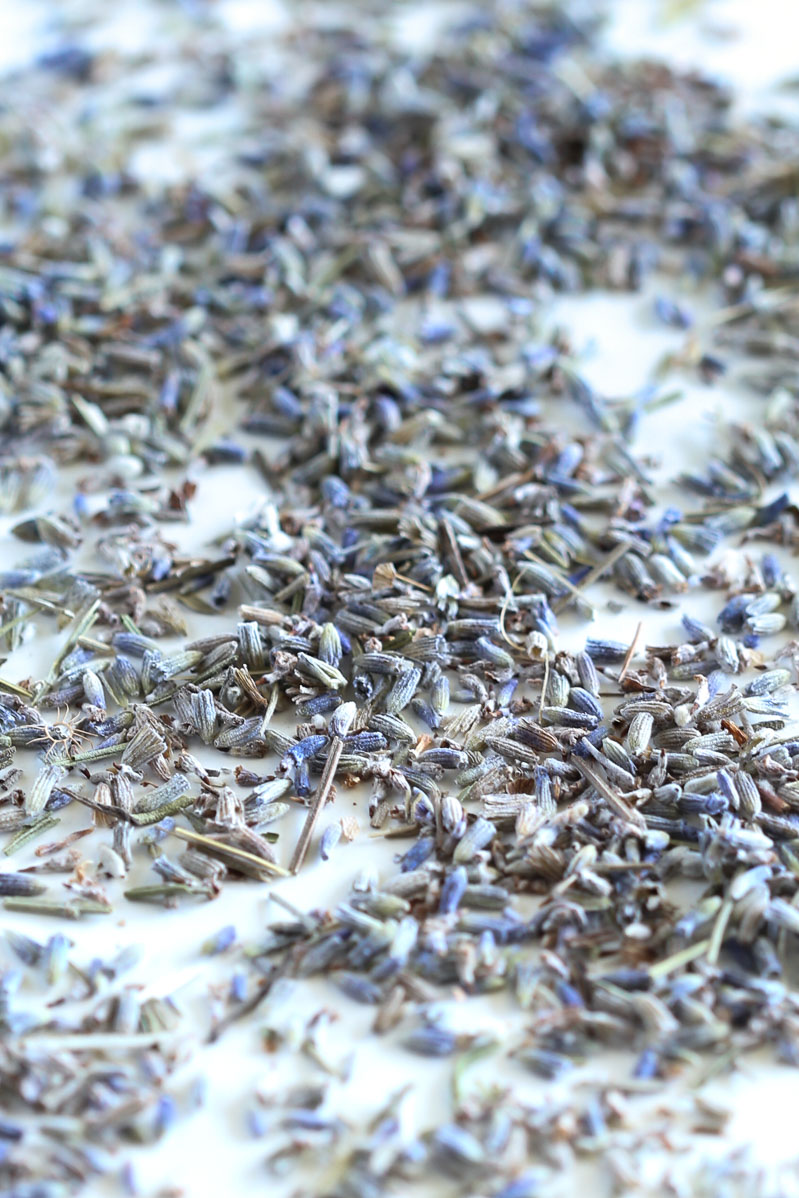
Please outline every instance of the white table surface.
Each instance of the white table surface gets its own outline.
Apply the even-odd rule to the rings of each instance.
[[[355,1052],[351,1082],[334,1088],[333,1104],[356,1126],[393,1090],[412,1080],[415,1091],[403,1109],[410,1129],[447,1108],[451,1063],[423,1059],[398,1048],[396,1036],[376,1037],[368,1032],[372,1014],[319,980],[286,986],[253,1018],[230,1030],[215,1047],[196,1045],[181,1078],[206,1077],[208,1090],[204,1108],[181,1120],[160,1145],[131,1152],[142,1195],[171,1183],[191,1198],[291,1194],[300,1187],[300,1177],[269,1178],[262,1167],[267,1143],[250,1135],[245,1118],[257,1087],[264,1091],[311,1074],[294,1053],[268,1055],[262,1051],[261,1034],[266,1024],[299,1034],[307,1018],[324,1006],[341,1016],[328,1036],[332,1056]],[[774,85],[799,70],[799,5],[790,0],[710,0],[665,24],[661,19],[665,6],[646,0],[617,0],[607,38],[619,54],[653,54],[688,67],[700,67],[734,82],[746,111],[797,106],[796,93],[777,93]],[[190,1026],[206,1029],[210,987],[230,973],[226,960],[201,957],[200,945],[212,932],[232,922],[243,940],[255,936],[278,911],[269,900],[270,885],[230,881],[216,902],[170,910],[123,903],[112,919],[68,926],[77,959],[109,955],[122,945],[140,944],[143,956],[133,975],[154,993],[178,992]],[[680,347],[683,334],[659,326],[652,315],[651,296],[593,296],[560,300],[542,324],[573,327],[588,379],[607,394],[626,394],[646,384],[662,355]],[[716,1150],[745,1144],[770,1172],[799,1153],[796,1119],[799,1079],[792,1071],[748,1062],[718,1083],[715,1093],[733,1112],[729,1131]],[[717,436],[717,420],[755,415],[753,399],[725,382],[711,388],[680,376],[682,402],[646,419],[642,432],[661,457],[654,474],[663,479],[704,458]],[[300,876],[279,882],[280,894],[302,908],[325,907],[345,896],[350,881],[367,861],[387,870],[398,844],[372,837],[361,792],[344,792],[338,800],[338,812],[358,814],[362,830],[355,844],[340,843],[329,862],[321,863],[314,849]],[[228,529],[263,496],[259,476],[224,467],[195,474],[200,484],[189,527],[169,529],[186,547],[203,544]],[[53,14],[102,14],[100,3],[62,4],[0,2],[0,68],[14,69],[48,39]],[[137,170],[167,177],[212,170],[225,142],[212,111],[205,120],[177,127],[178,150],[155,142],[138,150]],[[130,54],[149,45],[166,7],[126,1],[108,8],[92,30],[91,39]],[[680,611],[661,613],[629,602],[620,614],[602,611],[608,595],[598,590],[602,634],[629,640],[639,618],[645,622],[642,643],[676,638]],[[270,0],[221,0],[219,7],[243,42],[292,17]],[[522,1019],[509,1000],[453,1002],[463,1026],[514,1027]],[[7,677],[35,676],[59,642],[46,636],[21,648],[2,670]],[[430,36],[430,7],[397,20],[401,37]],[[1,925],[32,935],[52,933],[53,923],[4,912]],[[686,595],[684,608],[703,618],[717,611],[718,598],[700,593]],[[565,647],[579,646],[591,630],[573,617],[563,620],[561,639]],[[2,520],[0,552],[4,561],[22,555]],[[586,1193],[604,1193],[601,1174],[591,1170],[579,1180]],[[519,1073],[513,1080],[533,1095],[545,1093],[545,1085]],[[214,621],[192,618],[192,629],[225,628],[232,614]],[[564,1175],[553,1195],[574,1193],[578,1178]],[[85,823],[84,813],[68,811],[62,830]],[[300,822],[281,827],[283,844],[292,845]],[[794,1193],[795,1174],[789,1174],[773,1192]],[[100,1184],[85,1192],[98,1195],[118,1191]],[[139,859],[135,876],[147,876],[147,859]],[[322,1185],[315,1176],[304,1193],[320,1192]],[[414,1192],[438,1193],[434,1180]],[[664,1162],[653,1154],[653,1176]]]

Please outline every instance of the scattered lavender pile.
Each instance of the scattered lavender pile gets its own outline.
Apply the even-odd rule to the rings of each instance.
[[[490,1052],[552,1080],[608,1046],[629,1049],[634,1084],[730,1066],[764,1044],[790,1065],[799,1061],[799,996],[788,968],[799,932],[799,726],[791,722],[799,599],[776,548],[796,545],[799,511],[786,489],[799,468],[797,131],[776,121],[740,124],[722,87],[659,65],[609,62],[592,18],[523,3],[491,5],[453,19],[422,52],[401,49],[380,11],[318,22],[310,8],[270,47],[244,47],[218,24],[213,5],[180,19],[170,51],[181,69],[166,91],[115,90],[116,56],[69,43],[19,76],[16,103],[1,110],[3,192],[0,276],[0,500],[21,552],[0,574],[0,636],[8,658],[0,684],[4,909],[52,922],[49,940],[8,933],[0,989],[0,1188],[20,1198],[79,1193],[94,1175],[118,1171],[120,1144],[162,1135],[180,1106],[169,1090],[179,1009],[164,998],[139,1001],[113,962],[78,968],[53,917],[96,921],[143,901],[173,909],[214,899],[230,878],[250,878],[238,901],[261,901],[267,882],[287,916],[240,953],[241,973],[207,1031],[214,1040],[242,1016],[261,1017],[276,983],[319,975],[374,1010],[375,1033],[397,1032],[409,1051],[469,1063]],[[522,1198],[537,1192],[566,1153],[604,1156],[623,1115],[610,1083],[576,1104],[535,1112],[502,1086],[481,1105],[455,1097],[452,1117],[409,1145],[386,1109],[326,1186],[330,1198],[377,1198],[445,1171],[458,1194]],[[661,487],[646,436],[648,414],[676,400],[664,383],[621,398],[597,394],[584,378],[567,331],[543,335],[539,325],[556,293],[645,290],[658,286],[655,317],[686,334],[684,349],[663,365],[670,379],[749,388],[758,423],[721,429],[717,456]],[[234,113],[233,131],[214,169],[186,184],[144,182],[129,165],[136,146],[168,135],[174,111]],[[231,466],[263,481],[260,508],[221,538],[204,553],[178,547],[198,488]],[[364,825],[397,842],[397,871],[365,870],[334,911],[315,907],[310,856],[346,863],[337,841],[366,836]],[[525,1015],[525,1036],[504,1042],[465,1035],[437,1017],[437,998],[506,992]],[[343,1124],[318,1113],[324,1091],[300,1095],[272,1162],[298,1162],[339,1141]],[[19,671],[26,637],[58,633],[60,648],[43,678]],[[603,638],[600,579],[633,614],[625,641]],[[647,609],[674,610],[675,643],[647,644]],[[559,649],[558,625],[595,617],[582,652]],[[308,869],[308,911],[280,899],[281,878]],[[696,588],[718,591],[718,621],[707,627],[691,615]],[[677,287],[713,304],[713,319],[696,328]],[[752,553],[739,576],[713,551],[745,542]],[[25,996],[45,981],[58,999],[36,1017]],[[360,821],[336,808],[335,796],[359,785]],[[617,1166],[619,1193],[639,1179]],[[308,807],[301,832],[290,814]]]

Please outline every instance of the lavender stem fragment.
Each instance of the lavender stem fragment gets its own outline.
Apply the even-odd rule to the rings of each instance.
[[[295,874],[299,871],[306,857],[316,825],[331,792],[335,775],[345,744],[345,738],[358,710],[353,702],[341,704],[334,713],[330,721],[331,738],[321,778],[293,853],[289,867],[289,872]]]

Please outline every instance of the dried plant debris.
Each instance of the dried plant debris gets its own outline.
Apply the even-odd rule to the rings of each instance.
[[[361,1133],[318,1093],[292,1098],[268,1167],[285,1173],[323,1149],[337,1165],[307,1192],[359,1198],[409,1190],[435,1170],[463,1194],[518,1198],[541,1192],[570,1151],[602,1158],[620,1194],[637,1190],[642,1136],[625,1121],[638,1091],[701,1082],[762,1047],[790,1066],[799,1063],[799,994],[790,965],[799,932],[799,725],[791,716],[799,663],[799,597],[784,560],[799,542],[799,510],[789,488],[798,471],[796,130],[779,120],[742,122],[725,88],[660,64],[611,61],[593,14],[522,2],[450,13],[423,49],[401,44],[390,12],[367,5],[368,19],[302,6],[282,31],[243,39],[211,4],[176,13],[170,38],[136,59],[70,44],[18,73],[15,103],[3,108],[3,228],[0,270],[0,505],[15,545],[0,570],[0,898],[4,912],[53,930],[40,940],[8,932],[0,983],[0,1190],[58,1198],[117,1168],[120,1143],[159,1138],[183,1109],[168,1080],[179,1062],[177,1002],[117,981],[114,962],[74,966],[63,927],[92,927],[141,903],[180,911],[213,903],[229,885],[243,904],[271,893],[282,915],[252,944],[226,923],[197,949],[206,966],[236,962],[200,1033],[215,1041],[242,1018],[262,1019],[276,988],[322,977],[411,1054],[452,1060],[453,1117],[407,1140],[389,1107]],[[650,293],[654,318],[686,340],[660,367],[669,379],[627,397],[596,392],[567,329],[544,330],[553,297],[597,289]],[[752,422],[719,420],[714,456],[665,480],[645,436],[648,418],[676,399],[673,380],[728,387],[732,375],[756,407]],[[202,121],[211,111],[226,119],[213,160],[182,182],[147,177],[147,145],[174,146],[181,112]],[[450,996],[498,995],[518,1014],[518,1037],[449,1027],[437,1004]],[[533,1107],[508,1085],[466,1094],[464,1072],[487,1053],[560,1093]],[[192,511],[222,469],[232,481],[216,540],[189,524]],[[750,1192],[753,1175],[734,1153],[684,1193]],[[568,1087],[568,1076],[620,1048],[628,1053],[628,1083]],[[395,858],[350,880],[347,844],[370,836]],[[602,635],[606,594],[636,610],[623,641]],[[310,1029],[300,1049],[323,1075],[346,1080],[348,1061],[326,1059]],[[315,898],[316,871],[346,874],[331,910]],[[21,664],[33,638],[56,646],[40,677]],[[696,591],[720,593],[712,625],[694,618]],[[302,910],[280,894],[298,870],[309,878]],[[237,478],[259,488],[259,502],[236,518]],[[673,639],[655,644],[647,616],[666,611]],[[174,67],[168,95],[143,68]],[[700,1096],[695,1131],[719,1121]],[[720,549],[750,547],[740,570]],[[597,616],[577,652],[576,625]]]
[[[101,1178],[124,1179],[116,1152],[121,1143],[154,1143],[164,1135],[177,1116],[196,1107],[199,1092],[195,1084],[177,1084],[173,1075],[186,1060],[189,1041],[178,1002],[170,994],[148,994],[129,977],[138,960],[137,951],[126,948],[110,959],[75,963],[70,939],[56,932],[44,942],[8,931],[0,964],[0,1091],[3,1113],[1,1128],[3,1193],[55,1195],[75,1193]]]
[[[276,1180],[309,1171],[321,1150],[330,1162],[318,1192],[328,1198],[399,1193],[438,1178],[441,1193],[476,1194],[499,1198],[528,1198],[557,1191],[558,1176],[577,1162],[592,1162],[602,1168],[602,1192],[610,1195],[672,1193],[698,1194],[723,1193],[740,1198],[762,1190],[764,1176],[739,1148],[703,1160],[689,1153],[688,1144],[723,1134],[729,1112],[699,1097],[689,1096],[666,1107],[639,1086],[614,1087],[586,1081],[577,1102],[550,1096],[544,1101],[530,1101],[499,1085],[482,1094],[470,1093],[452,1122],[431,1126],[413,1137],[403,1131],[403,1109],[409,1094],[407,1087],[393,1093],[362,1126],[333,1114],[333,1081],[291,1086],[279,1094],[267,1085],[259,1087],[247,1124],[252,1135],[265,1140],[267,1169]],[[651,1146],[661,1133],[680,1144],[682,1159],[675,1167],[675,1148]],[[464,1077],[484,1049],[462,1056],[460,1074]],[[648,1181],[641,1167],[646,1159]]]

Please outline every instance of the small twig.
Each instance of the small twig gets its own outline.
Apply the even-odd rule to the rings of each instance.
[[[459,585],[464,588],[468,586],[469,580],[453,528],[447,519],[443,518],[440,523],[441,536],[449,553],[453,569]]]
[[[643,623],[639,622],[632,640],[626,654],[617,678],[617,682],[621,683],[625,676],[628,670],[634,653],[642,631]]]
[[[544,666],[544,675],[539,705],[538,719],[541,723],[543,716],[543,709],[546,702],[546,693],[550,675],[550,654],[549,649],[547,649]]]
[[[432,592],[432,587],[404,575],[395,570],[394,573],[395,578],[425,592],[430,593]]]
[[[295,848],[289,867],[290,873],[296,874],[304,862],[319,816],[329,797],[332,787],[335,774],[344,745],[344,739],[352,723],[356,713],[356,705],[350,702],[342,704],[333,714],[330,721],[330,729],[333,734],[321,779]]]
[[[502,479],[494,486],[485,491],[478,494],[475,498],[481,502],[488,502],[510,488],[520,486],[535,479],[536,467],[531,467],[528,470],[511,475]]]
[[[271,891],[268,898],[280,906],[286,911],[298,922],[303,924],[307,930],[314,931],[317,925],[313,919],[287,900],[276,891]]]
[[[212,1029],[208,1036],[207,1043],[215,1043],[230,1026],[256,1009],[268,995],[277,980],[287,972],[287,964],[285,960],[273,970],[259,985],[253,994],[232,1011],[224,1016]]]
[[[172,828],[172,835],[193,845],[200,851],[225,861],[245,873],[245,866],[281,876],[287,876],[287,872],[281,867],[257,855],[209,837],[181,827]],[[108,810],[104,806],[102,810]]]
[[[573,600],[601,577],[622,557],[632,548],[631,542],[624,541],[619,543],[608,555],[603,561],[591,569],[587,575],[581,580],[577,586],[570,585],[570,594],[561,598],[553,605],[553,609],[556,614],[568,607]]]
[[[7,680],[0,678],[0,690],[8,692],[24,699],[30,699],[34,696],[31,691],[24,687]]]
[[[574,758],[574,764],[587,781],[594,787],[605,800],[615,814],[641,830],[646,830],[646,823],[644,818],[636,808],[630,805],[629,801],[614,788],[610,784],[599,771],[580,758]]]
[[[724,939],[724,935],[732,913],[734,905],[733,901],[728,897],[723,901],[718,913],[710,938],[707,956],[708,964],[716,966]]]
[[[668,957],[661,960],[650,966],[648,971],[651,979],[659,979],[699,958],[704,955],[711,943],[710,937],[692,944]]]
[[[567,605],[570,599],[581,599],[587,602],[579,587],[575,585],[561,572],[554,576],[559,584],[566,588],[569,594],[559,596],[552,605],[553,611],[557,612]],[[552,566],[530,550],[524,550],[524,557],[548,570],[552,571]],[[522,575],[524,568],[523,562],[517,579]]]

